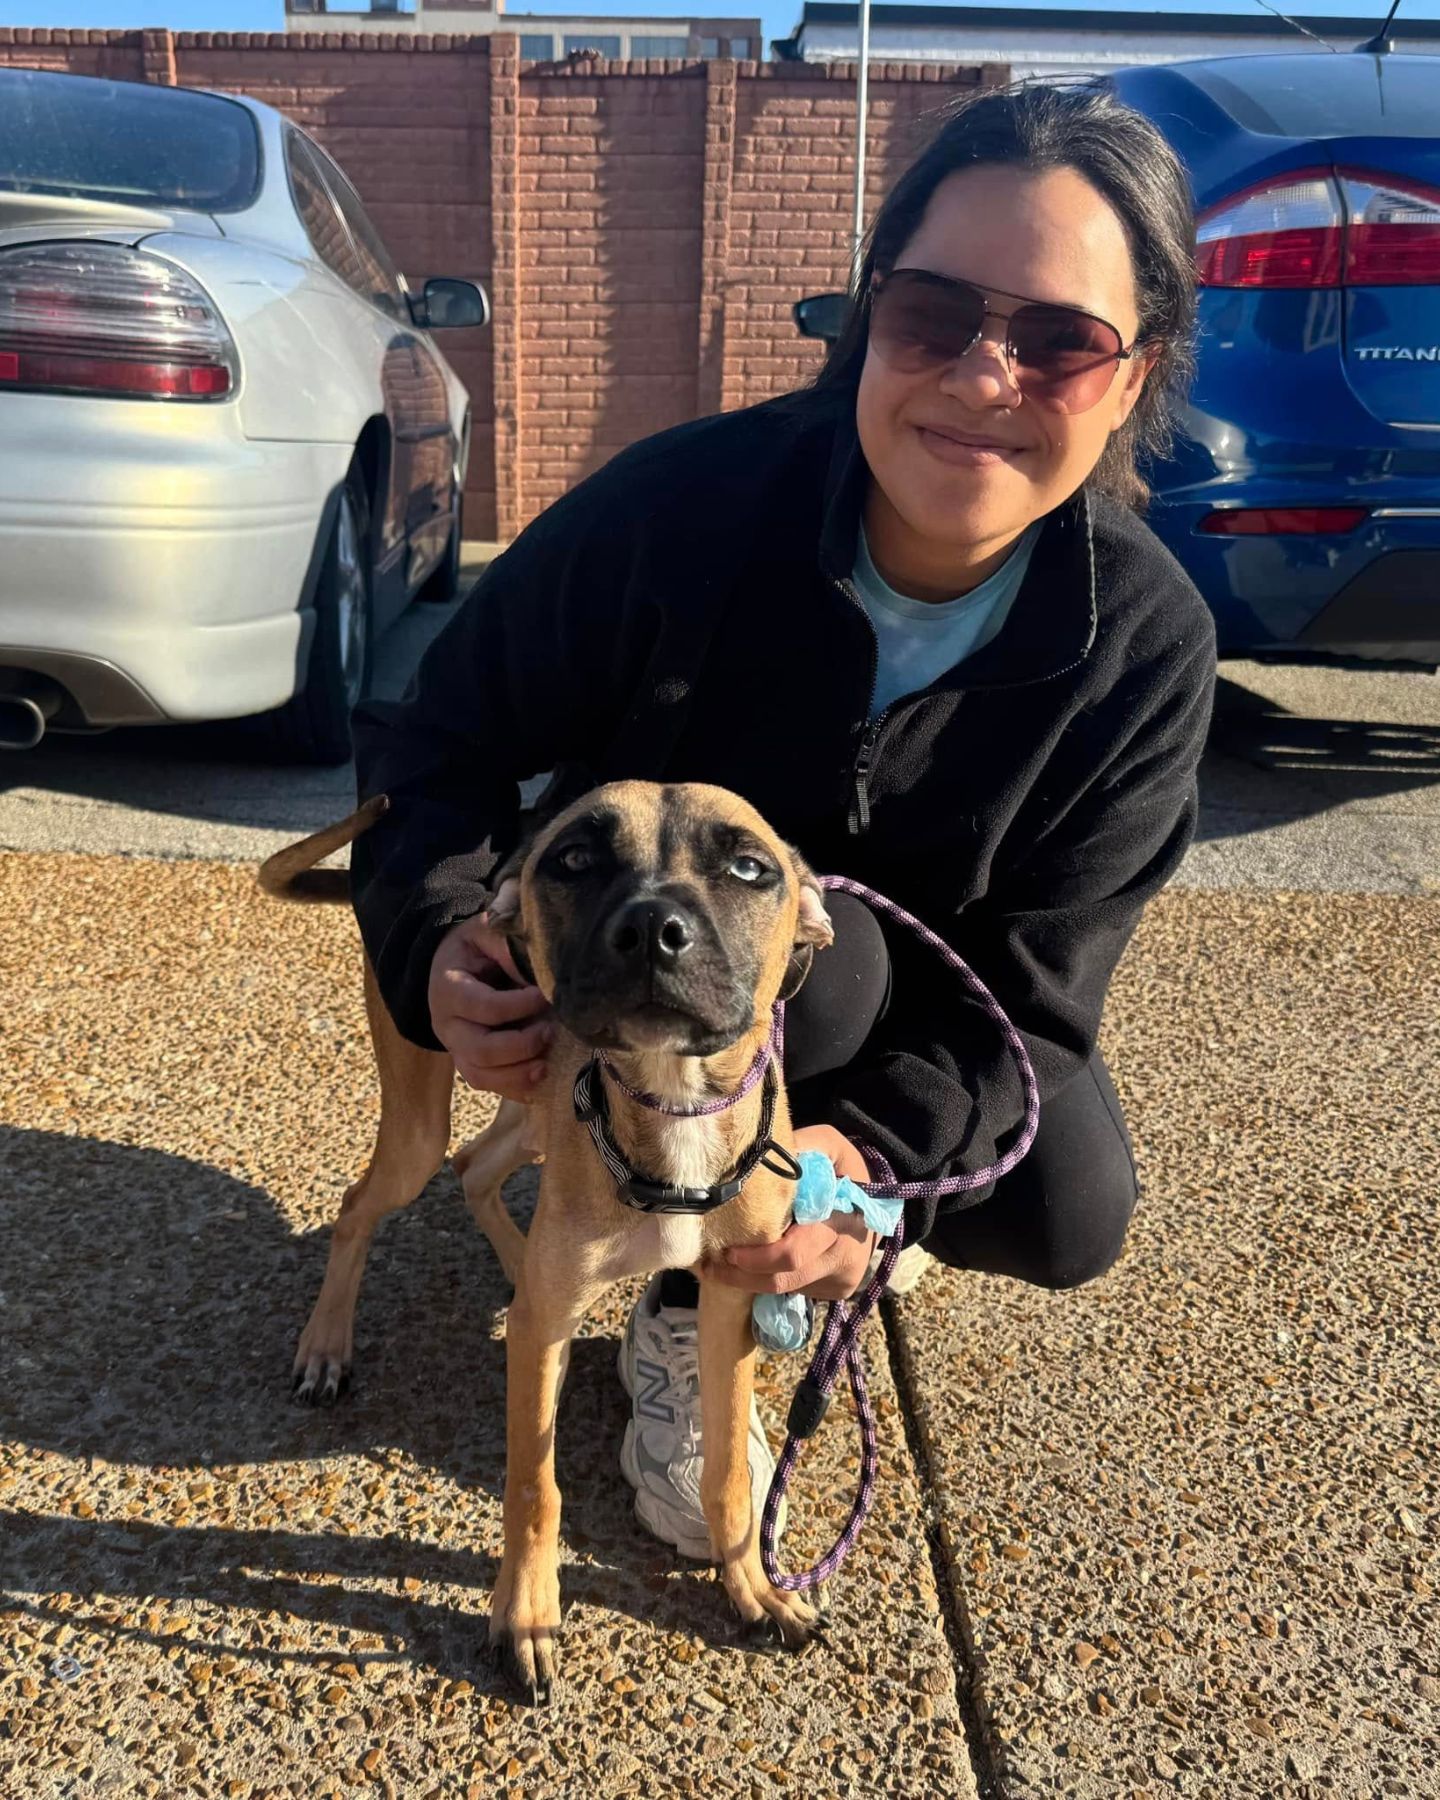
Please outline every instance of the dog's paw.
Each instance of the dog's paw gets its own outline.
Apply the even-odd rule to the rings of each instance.
[[[549,1706],[556,1677],[557,1653],[560,1632],[543,1629],[533,1629],[515,1633],[505,1631],[491,1639],[488,1648],[492,1666],[519,1700],[538,1708]]]
[[[292,1374],[292,1399],[297,1405],[331,1407],[349,1391],[351,1375],[350,1366],[328,1357],[310,1357],[302,1364],[298,1358]]]
[[[492,1604],[489,1631],[489,1652],[492,1663],[518,1697],[537,1707],[549,1705],[557,1674],[559,1642],[561,1638],[558,1570],[522,1569],[512,1581],[503,1566]]]
[[[821,1634],[821,1619],[815,1608],[797,1594],[773,1587],[760,1568],[757,1556],[752,1564],[748,1559],[738,1559],[722,1568],[722,1581],[742,1620],[742,1640],[747,1648],[761,1650],[786,1649],[797,1652]]]
[[[313,1317],[301,1337],[292,1369],[292,1398],[296,1404],[329,1407],[346,1394],[350,1385],[352,1352],[347,1333],[327,1329]]]

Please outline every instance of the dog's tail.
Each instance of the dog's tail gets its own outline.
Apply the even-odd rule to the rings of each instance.
[[[388,797],[382,794],[369,799],[349,816],[296,843],[277,851],[260,866],[257,877],[260,887],[269,896],[282,900],[318,903],[343,903],[349,899],[349,871],[341,869],[318,869],[313,866],[361,836],[389,807]]]

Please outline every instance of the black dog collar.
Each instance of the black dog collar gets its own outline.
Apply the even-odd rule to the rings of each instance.
[[[773,1065],[766,1072],[758,1137],[723,1181],[704,1187],[683,1187],[650,1180],[632,1169],[613,1138],[599,1060],[595,1057],[577,1075],[573,1097],[576,1117],[587,1129],[599,1155],[616,1182],[620,1199],[631,1208],[650,1214],[706,1214],[736,1197],[758,1165],[789,1180],[799,1180],[802,1171],[792,1155],[771,1138],[778,1093],[778,1076]]]

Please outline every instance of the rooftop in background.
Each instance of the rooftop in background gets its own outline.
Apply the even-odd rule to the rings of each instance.
[[[1174,12],[1037,7],[880,4],[871,8],[871,60],[880,62],[1009,63],[1015,77],[1085,73],[1149,63],[1241,54],[1318,50],[1314,38],[1348,51],[1376,36],[1388,8],[1377,1],[1377,11],[1363,16],[1299,16],[1301,31],[1268,12]],[[854,61],[859,55],[859,6],[836,0],[808,0],[794,35],[773,44],[781,60]],[[1412,52],[1440,52],[1440,18],[1406,19],[1402,9],[1387,32],[1395,48]]]
[[[762,60],[765,50],[760,18],[563,15],[506,13],[503,0],[370,0],[368,9],[328,5],[326,0],[285,0],[286,31],[353,33],[396,31],[464,36],[509,32],[520,36],[522,59],[533,61],[559,60],[581,50],[596,50],[609,60],[710,59]]]

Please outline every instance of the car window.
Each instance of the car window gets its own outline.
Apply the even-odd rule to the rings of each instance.
[[[364,271],[366,297],[383,310],[398,318],[409,318],[403,279],[380,234],[348,180],[332,159],[320,151],[319,158],[326,179],[350,234],[354,248]]]
[[[166,206],[216,213],[242,210],[252,204],[260,182],[260,144],[254,116],[237,102],[211,95],[27,69],[0,69],[0,189]]]
[[[286,135],[286,155],[293,197],[308,238],[317,255],[343,282],[357,293],[368,296],[369,285],[367,275],[323,177],[315,147],[297,133],[289,131]]]
[[[1440,66],[1429,67],[1431,59],[1417,56],[1370,58],[1342,54],[1334,56],[1286,55],[1248,59],[1232,59],[1183,65],[1180,71],[1228,112],[1242,128],[1260,135],[1303,138],[1356,134],[1377,137],[1433,137],[1440,112],[1436,97]]]

